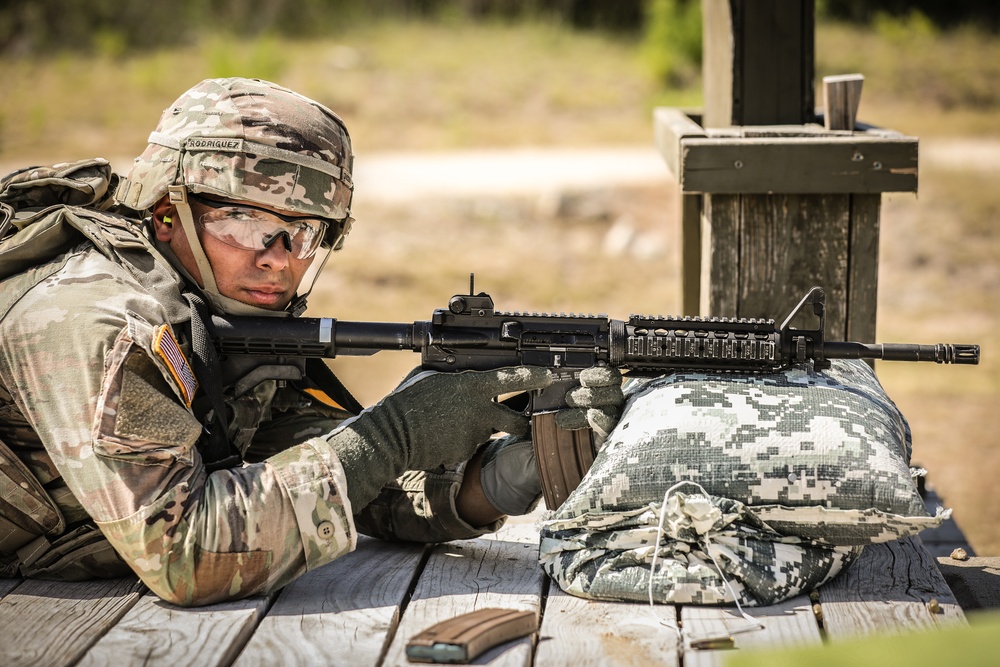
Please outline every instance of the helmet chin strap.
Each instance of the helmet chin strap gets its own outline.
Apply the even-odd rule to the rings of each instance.
[[[171,204],[175,206],[194,258],[199,270],[205,292],[211,294],[219,294],[213,270],[201,244],[194,222],[193,213],[188,202],[186,186],[181,185],[168,186],[168,192]]]
[[[250,305],[223,295],[219,291],[212,268],[202,245],[195,226],[193,214],[188,201],[187,188],[182,185],[168,186],[169,201],[175,206],[202,280],[204,295],[214,309],[232,315],[250,315],[276,317],[287,317],[290,313],[286,310],[276,311]],[[304,310],[304,295],[302,298]]]

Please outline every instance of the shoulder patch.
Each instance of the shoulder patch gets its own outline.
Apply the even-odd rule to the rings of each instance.
[[[154,330],[152,349],[164,362],[183,392],[186,405],[190,407],[195,393],[198,387],[198,381],[168,324],[163,324]]]

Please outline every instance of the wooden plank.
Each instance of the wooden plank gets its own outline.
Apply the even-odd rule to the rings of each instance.
[[[926,629],[966,623],[965,616],[935,563],[918,538],[911,537],[891,542],[866,546],[858,560],[819,590],[824,629],[828,638],[833,641],[864,635]]]
[[[739,233],[735,241],[739,248],[739,304],[737,315],[741,317],[772,318],[780,322],[801,299],[811,287],[818,285],[826,289],[826,333],[832,339],[843,339],[846,332],[848,253],[849,197],[842,195],[743,195]],[[810,311],[807,319],[795,322],[799,326],[813,326],[817,324]]]
[[[512,521],[493,539],[484,538],[447,543],[434,547],[397,629],[383,664],[387,666],[411,666],[405,655],[405,644],[408,639],[433,624],[480,608],[497,607],[540,612],[542,592],[546,579],[538,564],[538,531],[532,521]],[[484,653],[476,662],[499,666],[530,665],[536,635],[509,642]]]
[[[88,648],[122,617],[141,597],[146,588],[135,578],[80,582],[26,580],[0,601],[0,625],[3,629],[3,639],[0,643],[0,665],[42,665],[49,667],[74,664],[81,658]]]
[[[739,243],[742,214],[742,198],[738,195],[711,195],[704,198],[702,222],[702,247],[699,315],[734,317],[739,311],[740,248]]]
[[[827,76],[823,78],[824,105],[824,126],[830,130],[846,130],[851,131],[855,129],[863,84],[864,76],[860,74]]]
[[[734,46],[732,35],[732,11],[730,0],[701,0],[703,28],[703,69],[704,127],[725,127],[733,124]]]
[[[890,139],[856,134],[814,137],[792,137],[686,138],[681,140],[681,192],[690,193],[853,193],[912,192],[917,190],[918,141],[914,138]]]
[[[16,578],[2,578],[0,581],[0,598],[2,598],[22,583],[22,579]]]
[[[112,628],[90,649],[79,663],[79,667],[100,666],[117,664],[130,665],[230,665],[251,636],[270,604],[270,598],[258,597],[191,608],[181,607],[165,602],[153,594],[147,594]]]
[[[563,667],[568,664],[577,667],[603,667],[607,665],[651,666],[669,666],[678,664],[677,611],[674,605],[657,605],[653,608],[645,604],[590,601],[564,593],[551,581],[534,662],[535,667]]]
[[[681,160],[680,153],[682,140],[689,137],[706,137],[704,129],[694,121],[690,115],[679,108],[659,107],[654,110],[654,143],[674,177],[679,181],[681,177]]]
[[[299,665],[340,664],[377,665],[386,648],[398,621],[400,609],[420,567],[424,550],[423,545],[390,543],[361,537],[355,551],[298,579],[284,589],[237,660],[236,665]]]
[[[881,194],[855,194],[850,196],[849,258],[846,321],[846,340],[872,343],[876,342],[878,272]]]
[[[641,603],[593,602],[571,596],[561,591],[553,583],[546,604],[546,616],[536,664],[546,664],[540,661],[543,657],[551,664],[575,664],[598,665],[617,664],[640,665],[666,665],[679,664],[678,606],[672,605],[656,605],[652,607]],[[556,641],[547,644],[549,628],[553,629]]]
[[[702,195],[694,195],[686,194],[681,196],[682,272],[682,314],[686,316],[695,316],[699,315],[700,300],[702,245]]]
[[[689,640],[713,637],[726,637],[736,630],[738,634],[732,635],[736,649],[760,648],[765,647],[772,648],[816,645],[822,643],[821,634],[808,597],[802,594],[780,604],[743,609],[761,625],[764,629],[745,632],[739,632],[752,625],[739,614],[735,608],[684,606],[681,617],[682,625]],[[731,654],[731,650],[694,650],[685,642],[684,667],[712,667],[723,664],[726,657]]]
[[[800,124],[808,121],[814,114],[813,69],[814,0],[730,0],[732,15],[733,68],[732,125]]]

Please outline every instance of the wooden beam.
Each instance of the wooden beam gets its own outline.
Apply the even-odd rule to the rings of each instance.
[[[827,139],[798,138],[686,139],[681,142],[681,192],[762,194],[771,193],[856,193],[911,192],[917,190],[917,140],[887,140],[856,137],[852,139],[831,137]]]
[[[702,216],[703,196],[699,194],[681,194],[682,270],[682,314],[686,316],[698,316],[700,307],[701,266],[702,254]]]
[[[666,162],[668,168],[677,180],[681,181],[682,171],[682,161],[680,153],[683,140],[690,138],[704,138],[708,135],[698,122],[698,117],[692,113],[678,108],[666,107],[656,107],[654,111],[654,141],[655,145]]]
[[[792,128],[781,126],[736,127],[721,129],[707,129],[700,126],[695,115],[679,109],[663,107],[654,111],[656,146],[679,183],[682,193],[725,194],[871,194],[885,192],[915,192],[918,186],[918,138],[867,126],[860,126],[858,131],[828,131],[816,124]]]
[[[815,116],[813,83],[814,73],[814,0],[702,0],[703,32],[703,81],[705,105],[705,125],[712,128],[740,125],[800,124],[811,122]]]
[[[729,0],[733,16],[733,39],[735,44],[732,125],[802,124],[812,121],[815,114],[813,83],[814,37],[814,0]]]
[[[702,0],[703,44],[703,92],[705,107],[704,126],[709,127],[725,127],[733,124],[734,41],[732,33],[732,11],[729,0]]]
[[[855,194],[850,196],[850,221],[847,287],[846,340],[870,343],[876,342],[878,274],[880,220],[880,206],[881,196],[877,194]]]

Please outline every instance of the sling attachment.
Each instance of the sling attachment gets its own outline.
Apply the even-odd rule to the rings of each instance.
[[[209,316],[206,304],[199,296],[185,291],[184,296],[191,306],[192,365],[196,376],[209,400],[212,411],[211,424],[205,426],[206,437],[203,437],[200,449],[205,466],[209,473],[222,469],[238,466],[242,461],[242,454],[231,445],[228,435],[228,426],[226,422],[226,411],[220,379],[219,365],[214,346],[208,334],[204,323]]]
[[[306,378],[314,383],[323,392],[345,410],[353,415],[359,415],[364,408],[326,364],[321,359],[311,357],[306,359]]]

